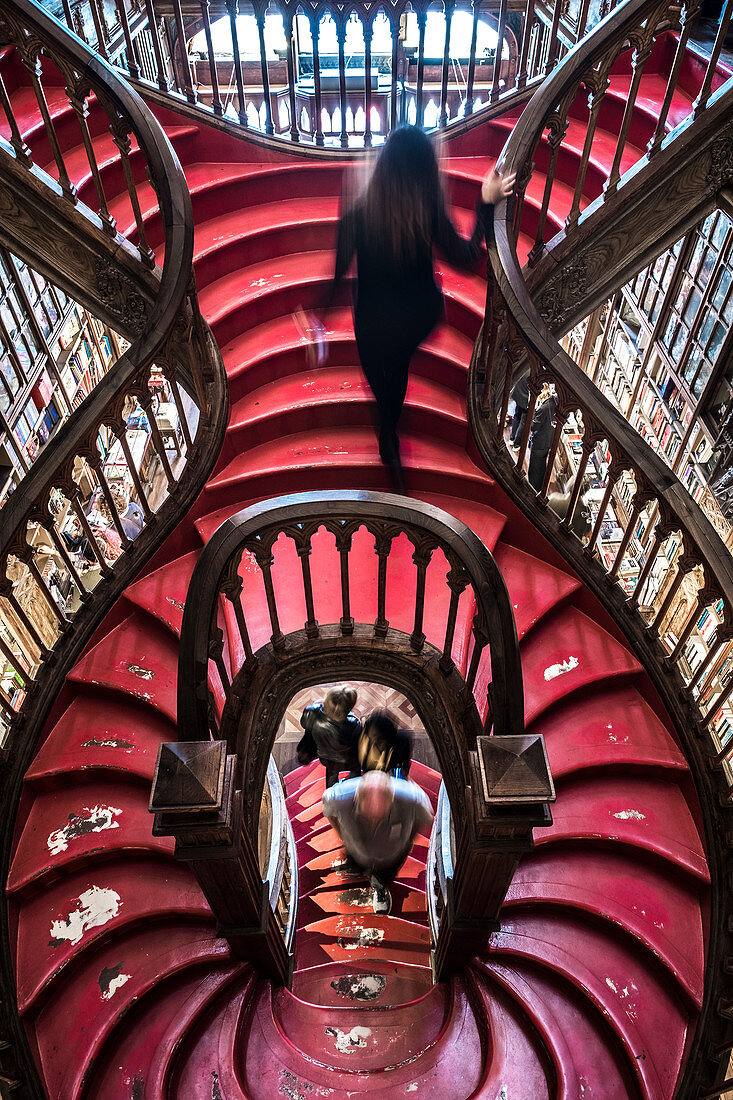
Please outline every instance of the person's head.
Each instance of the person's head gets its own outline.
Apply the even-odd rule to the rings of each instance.
[[[393,781],[387,773],[380,771],[369,771],[361,778],[358,784],[356,794],[356,805],[359,813],[375,824],[387,817],[394,801],[394,794]]]
[[[390,746],[394,744],[399,730],[391,714],[385,710],[374,710],[364,722],[364,733],[375,745],[384,746]]]
[[[355,704],[357,697],[357,693],[354,689],[348,688],[343,688],[339,689],[333,689],[328,692],[323,703],[323,710],[326,717],[333,721],[340,722],[344,721]]]
[[[405,126],[393,130],[379,153],[364,199],[366,232],[375,249],[398,265],[413,260],[418,253],[430,246],[437,218],[444,205],[438,160],[431,140],[424,131],[414,126]]]

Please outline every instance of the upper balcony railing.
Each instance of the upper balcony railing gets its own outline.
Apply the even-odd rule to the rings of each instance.
[[[4,755],[14,753],[19,714],[27,714],[31,700],[51,700],[54,689],[43,669],[67,667],[111,603],[192,502],[216,456],[225,426],[227,402],[222,360],[198,308],[192,273],[193,221],[190,198],[183,171],[160,126],[136,93],[105,63],[30,0],[0,2],[0,35],[5,45],[0,74],[0,173],[4,186],[31,194],[47,212],[40,251],[47,271],[56,264],[62,281],[78,258],[68,241],[85,241],[101,304],[118,311],[131,345],[45,449],[2,510],[0,541],[0,655],[4,672],[0,694],[0,739]],[[138,191],[146,173],[155,189],[164,259],[161,272],[145,236]],[[65,156],[63,113],[57,109],[61,91],[81,132],[87,162]],[[119,171],[113,182],[99,164],[91,136],[108,126]],[[14,108],[19,99],[26,104],[22,118]],[[38,108],[29,110],[27,90]],[[2,231],[15,232],[10,219]]]
[[[349,6],[300,0],[241,0],[115,0],[114,6],[101,0],[62,0],[67,25],[94,49],[132,78],[234,122],[252,133],[341,148],[377,145],[401,121],[438,129],[515,94],[525,95],[613,4],[616,0],[555,0],[550,2],[501,0],[388,0],[377,6],[357,2]]]

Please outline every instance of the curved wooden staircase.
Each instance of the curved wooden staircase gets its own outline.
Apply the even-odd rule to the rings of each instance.
[[[327,313],[328,366],[312,372],[291,311],[320,302],[330,271],[343,161],[263,149],[158,108],[191,186],[196,223],[195,268],[201,307],[222,349],[230,384],[231,420],[219,464],[193,509],[157,556],[152,570],[128,588],[106,627],[70,673],[24,782],[9,884],[19,1009],[50,1100],[258,1100],[362,1095],[529,1100],[662,1100],[673,1096],[702,1002],[709,878],[695,788],[669,719],[644,671],[597,602],[482,468],[466,430],[465,394],[468,363],[485,307],[485,278],[441,267],[447,319],[416,356],[401,428],[408,491],[462,518],[495,554],[509,589],[522,649],[527,729],[544,733],[558,795],[552,828],[536,831],[536,849],[522,861],[488,952],[452,982],[432,986],[425,901],[426,838],[420,836],[398,879],[392,915],[373,916],[363,883],[340,874],[338,841],[318,810],[324,774],[317,764],[287,776],[287,801],[299,852],[300,898],[293,991],[279,989],[231,957],[192,874],[173,860],[171,840],[153,838],[147,806],[158,744],[176,740],[177,641],[189,581],[200,547],[223,519],[246,504],[287,492],[342,487],[386,489],[345,296]],[[478,125],[447,145],[445,164],[456,221],[468,227],[479,181],[512,127],[511,117]],[[623,58],[613,72],[583,203],[591,201],[610,162],[630,76]],[[52,159],[17,57],[7,52],[0,68],[25,139],[41,165]],[[629,139],[640,150],[651,135],[674,43],[661,42],[645,72]],[[81,199],[91,201],[93,182],[75,155],[75,122],[61,84],[48,103]],[[106,187],[121,184],[109,210],[130,235],[135,224],[117,160],[91,109],[90,123]],[[375,553],[365,541],[355,556],[354,618],[373,620]],[[550,218],[560,227],[570,207],[575,148],[564,147]],[[524,204],[519,250],[524,258],[532,245],[544,185],[538,170]],[[333,595],[315,546],[312,564],[319,622],[333,621]],[[161,247],[155,196],[132,155],[152,248]],[[387,617],[397,624],[411,560],[405,555],[388,597]],[[691,53],[677,94],[685,111],[695,96],[699,64]],[[435,800],[440,776],[416,765],[413,775]],[[293,602],[281,629],[301,629],[304,608]],[[270,624],[255,615],[253,647],[268,641]],[[442,608],[428,603],[426,633],[439,627]]]

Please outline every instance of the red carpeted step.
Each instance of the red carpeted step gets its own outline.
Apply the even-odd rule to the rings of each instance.
[[[407,964],[396,967],[391,961],[375,960],[368,965],[344,963],[330,963],[296,972],[293,977],[292,991],[295,996],[312,1004],[337,1007],[359,1004],[372,1004],[376,1006],[393,1006],[415,1001],[433,987],[432,974],[428,968]]]
[[[327,914],[368,914],[373,912],[373,891],[365,878],[354,878],[353,882],[345,886],[319,888],[300,898],[298,909],[298,927],[304,927],[320,920]],[[424,892],[410,889],[397,882],[390,887],[392,902],[391,915],[400,917],[423,924],[427,923],[426,901]]]
[[[125,598],[159,620],[177,637],[180,633],[186,596],[191,576],[199,555],[198,551],[193,551],[162,566],[133,584],[125,590]]]

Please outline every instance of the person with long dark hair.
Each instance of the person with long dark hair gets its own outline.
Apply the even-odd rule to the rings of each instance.
[[[493,204],[511,193],[516,175],[503,176],[493,168],[483,180],[474,230],[469,241],[459,236],[447,212],[437,157],[431,139],[417,127],[408,126],[393,130],[380,152],[367,187],[361,197],[342,214],[339,224],[335,270],[331,298],[356,255],[357,277],[354,310],[355,337],[361,364],[376,402],[380,458],[389,468],[394,488],[404,492],[397,428],[406,393],[409,365],[414,352],[435,327],[443,314],[443,298],[434,278],[433,246],[454,266],[468,268],[477,258],[484,235],[491,230]]]

